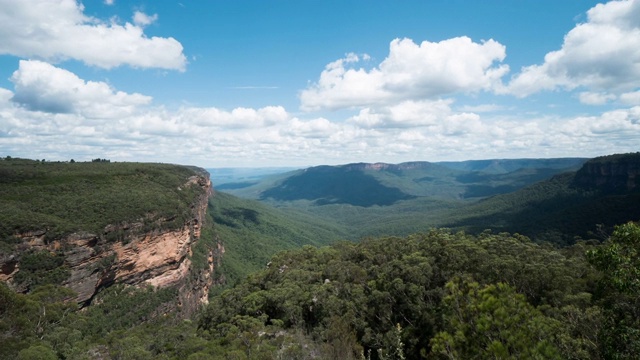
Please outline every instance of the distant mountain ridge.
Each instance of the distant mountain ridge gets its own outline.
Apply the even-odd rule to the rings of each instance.
[[[416,197],[406,193],[397,188],[384,185],[371,176],[358,169],[346,166],[340,167],[320,166],[306,169],[301,173],[287,178],[278,186],[262,192],[261,199],[272,198],[278,200],[290,201],[302,199],[315,201],[316,205],[324,205],[334,203],[347,203],[357,206],[390,205],[398,201]]]
[[[640,153],[604,156],[592,159],[578,158],[543,159],[509,159],[475,160],[459,162],[437,162],[416,161],[397,164],[377,163],[355,163],[336,166],[319,166],[278,175],[244,188],[228,192],[234,195],[258,200],[279,207],[311,214],[353,229],[355,236],[405,235],[435,227],[445,227],[468,230],[475,233],[488,229],[519,233],[538,239],[566,245],[574,242],[574,236],[589,237],[597,230],[600,223],[604,232],[615,224],[640,219],[640,192],[639,175]]]
[[[379,162],[373,163],[352,163],[338,166],[354,170],[401,171],[422,169],[423,170],[432,169],[436,167],[443,167],[454,170],[478,172],[497,174],[507,173],[523,169],[539,169],[541,168],[556,169],[578,168],[590,158],[524,158],[522,159],[498,159],[432,162],[426,161],[414,161],[395,164]]]
[[[224,183],[219,188],[237,196],[254,199],[281,203],[301,200],[309,201],[318,206],[333,204],[346,204],[365,207],[376,206],[389,206],[401,201],[424,197],[431,197],[443,200],[459,200],[485,197],[514,191],[562,172],[576,170],[588,159],[572,158],[564,159],[526,159],[488,160],[457,162],[438,162],[416,161],[397,164],[381,163],[354,163],[334,166],[324,165],[272,176],[252,182]]]
[[[548,159],[540,158],[526,158],[524,159],[502,159],[472,160],[453,162],[448,161],[442,162],[437,162],[437,164],[454,169],[468,171],[478,171],[488,173],[507,173],[522,169],[531,169],[540,168],[557,169],[578,168],[590,158],[552,158]]]

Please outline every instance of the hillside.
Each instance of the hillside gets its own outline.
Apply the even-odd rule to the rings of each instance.
[[[581,243],[561,250],[537,244],[520,235],[483,233],[478,236],[439,230],[405,237],[370,239],[357,243],[342,243],[319,249],[308,246],[274,256],[268,267],[212,300],[200,322],[200,327],[212,334],[220,352],[234,352],[255,358],[386,359],[567,359],[636,358],[640,350],[638,306],[640,289],[632,284],[637,281],[638,260],[632,258],[615,264],[611,260],[637,251],[640,229],[637,225],[628,224],[618,228],[607,244]]]
[[[227,284],[233,284],[255,271],[262,269],[273,255],[281,251],[299,248],[305,245],[324,246],[337,240],[349,238],[349,233],[345,227],[299,212],[289,212],[268,206],[257,201],[243,199],[221,192],[216,192],[209,202],[209,211],[215,223],[214,232],[224,244],[225,253],[222,259],[222,267],[219,272],[225,279]]]
[[[626,257],[639,250],[640,226],[630,223],[618,227],[607,243],[583,242],[564,249],[537,244],[520,235],[483,233],[477,236],[440,230],[399,238],[369,239],[359,243],[343,242],[321,248],[306,246],[275,255],[263,269],[242,280],[233,288],[213,297],[207,308],[192,321],[182,321],[167,306],[177,294],[173,289],[138,288],[115,285],[101,292],[93,305],[81,311],[68,299],[69,289],[46,285],[28,294],[17,294],[0,281],[0,358],[37,359],[282,359],[314,358],[319,359],[392,359],[505,358],[575,359],[636,358],[640,351],[637,271],[640,267],[637,257]]]
[[[559,175],[512,193],[495,196],[470,205],[463,210],[445,215],[451,220],[443,225],[456,228],[462,228],[475,232],[488,228],[512,232],[519,232],[536,239],[561,244],[573,243],[575,236],[605,238],[615,225],[626,221],[640,219],[640,152],[599,157],[586,162],[580,170]]]
[[[19,291],[28,292],[45,285],[62,285],[74,291],[76,302],[88,304],[101,289],[114,283],[177,288],[184,313],[192,313],[207,297],[208,290],[212,285],[209,268],[218,260],[217,250],[210,229],[212,222],[207,217],[207,200],[211,191],[208,173],[202,169],[168,164],[114,163],[103,160],[91,162],[47,162],[7,158],[0,162],[0,279]]]

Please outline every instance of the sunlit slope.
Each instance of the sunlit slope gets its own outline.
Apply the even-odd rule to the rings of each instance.
[[[337,224],[300,212],[287,212],[253,200],[242,199],[222,192],[216,192],[210,200],[209,209],[214,221],[214,231],[224,245],[225,249],[222,272],[230,284],[239,278],[243,278],[249,273],[263,268],[272,256],[279,251],[296,248],[306,245],[322,246],[337,240],[348,238],[348,233],[345,228]]]

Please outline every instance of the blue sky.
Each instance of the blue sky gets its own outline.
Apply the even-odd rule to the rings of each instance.
[[[117,161],[147,161],[181,163],[212,167],[304,166],[356,162],[392,162],[508,158],[587,157],[640,150],[640,0],[598,1],[495,0],[477,1],[446,0],[420,1],[208,1],[0,0],[0,155],[55,160],[107,158]]]

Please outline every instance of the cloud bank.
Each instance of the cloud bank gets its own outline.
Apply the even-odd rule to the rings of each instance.
[[[476,42],[467,37],[417,43],[410,39],[394,39],[384,60],[374,65],[368,55],[351,54],[327,64],[316,81],[298,93],[303,114],[295,114],[278,105],[227,109],[203,106],[167,108],[148,95],[123,91],[108,83],[84,79],[52,62],[73,59],[106,69],[123,65],[183,70],[186,64],[180,43],[171,38],[146,37],[143,29],[159,20],[157,16],[135,11],[131,23],[120,25],[87,17],[76,1],[60,0],[57,7],[48,1],[34,0],[28,5],[0,0],[0,45],[0,53],[39,59],[21,60],[10,78],[13,89],[0,88],[0,154],[56,160],[106,158],[118,161],[156,161],[197,164],[203,166],[261,166],[334,164],[365,161],[460,160],[475,158],[590,156],[638,150],[640,127],[640,0],[612,1],[589,10],[587,20],[567,33],[561,49],[548,53],[541,64],[526,66],[507,81],[506,47],[495,40]],[[497,101],[495,95],[517,101],[543,91],[569,92],[573,102],[603,107],[586,115],[543,115],[518,111]],[[463,101],[484,96],[490,100],[469,105]],[[311,112],[340,110],[328,118]]]
[[[72,59],[78,60],[88,65],[109,69],[123,65],[127,65],[136,68],[157,68],[184,71],[186,67],[186,60],[181,43],[172,38],[149,37],[144,34],[143,27],[157,20],[157,16],[136,12],[134,16],[134,24],[128,23],[121,25],[112,21],[107,23],[85,15],[83,6],[74,0],[61,0],[57,1],[43,0],[22,1],[0,0],[0,40],[0,54],[5,54],[56,62]]]
[[[364,107],[354,115],[339,120],[313,116],[304,118],[293,115],[281,106],[227,109],[191,106],[170,110],[161,105],[155,105],[151,97],[140,94],[122,92],[103,82],[87,81],[68,71],[40,61],[22,61],[12,77],[14,91],[0,88],[0,154],[59,160],[86,160],[98,157],[121,161],[157,161],[198,164],[204,166],[248,166],[333,164],[361,161],[379,161],[396,162],[414,160],[467,159],[476,154],[483,157],[528,157],[534,149],[537,157],[588,156],[637,148],[637,136],[640,132],[640,106],[604,112],[599,116],[576,117],[498,118],[478,112],[456,110],[453,99],[423,100],[406,100],[390,106]],[[593,149],[593,155],[584,149]]]

